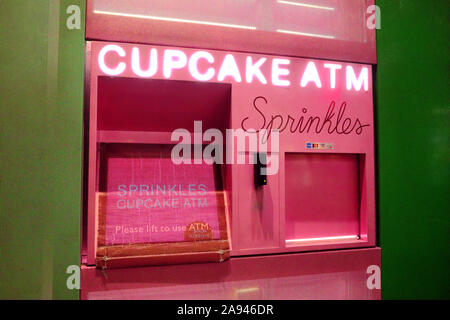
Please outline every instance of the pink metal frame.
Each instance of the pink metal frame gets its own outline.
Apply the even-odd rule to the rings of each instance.
[[[349,117],[353,123],[357,119],[366,126],[361,134],[328,134],[324,132],[304,134],[284,132],[280,133],[280,169],[277,175],[270,176],[264,197],[270,196],[271,206],[271,216],[268,222],[255,226],[252,222],[254,218],[248,208],[252,208],[250,193],[254,188],[248,177],[249,165],[231,165],[232,231],[232,256],[261,254],[368,247],[375,246],[375,196],[372,82],[371,66],[348,63],[339,63],[342,68],[336,76],[336,88],[331,88],[330,74],[323,64],[336,62],[297,58],[289,58],[290,74],[283,78],[291,81],[290,87],[272,85],[270,81],[270,59],[286,59],[286,57],[207,50],[215,59],[213,66],[218,70],[226,54],[232,54],[242,73],[243,81],[238,83],[231,76],[224,78],[223,83],[231,83],[231,121],[230,128],[236,129],[241,127],[243,119],[248,118],[246,126],[258,128],[262,120],[253,105],[255,97],[264,96],[268,103],[260,104],[258,108],[264,108],[265,116],[280,114],[286,119],[289,115],[301,115],[300,110],[305,109],[307,114],[324,116],[331,101],[336,101],[336,114],[340,104],[345,101],[347,106],[345,118]],[[284,158],[286,152],[307,153],[331,153],[360,154],[365,161],[361,161],[360,218],[360,239],[349,240],[309,242],[293,245],[287,245],[284,237],[285,231],[285,178]],[[95,259],[97,218],[96,213],[96,194],[98,182],[98,158],[97,142],[169,143],[167,132],[102,132],[97,129],[98,76],[108,76],[100,68],[98,62],[99,51],[110,42],[88,42],[89,74],[90,98],[88,200],[88,237],[87,242],[88,264],[93,264]],[[125,51],[125,57],[119,57],[113,53],[109,54],[106,63],[113,67],[123,61],[126,66],[120,77],[139,78],[131,69],[131,51],[134,46],[144,53],[153,48],[158,49],[159,57],[158,70],[152,79],[165,79],[162,70],[161,56],[164,50],[174,48],[123,43],[114,43]],[[247,55],[255,61],[266,57],[268,62],[260,69],[268,78],[268,84],[262,84],[255,79],[250,83],[245,82],[245,67]],[[362,87],[358,90],[353,87],[346,88],[346,67],[351,67],[358,77],[365,67],[368,71],[368,87],[366,92]],[[322,89],[312,82],[305,87],[300,87],[300,77],[309,62],[314,62],[322,82]],[[196,81],[186,67],[173,70],[171,80]],[[333,150],[312,150],[305,147],[307,142],[327,142],[335,146]],[[198,50],[185,48],[179,49],[188,57]],[[271,237],[258,240],[258,235],[270,233]],[[143,66],[148,65],[148,60],[140,59]],[[183,113],[178,113],[174,117],[183,117]],[[215,76],[210,82],[219,82]],[[252,230],[248,229],[249,224],[256,227]]]

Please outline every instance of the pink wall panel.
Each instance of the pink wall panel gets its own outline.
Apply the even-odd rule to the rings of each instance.
[[[193,1],[179,0],[131,0],[127,1],[113,0],[88,0],[87,15],[86,39],[130,42],[250,52],[268,53],[282,55],[309,57],[376,64],[376,53],[375,30],[367,27],[368,14],[367,9],[375,0],[310,0],[306,1],[292,0],[197,0]]]
[[[256,249],[279,248],[279,219],[277,214],[279,211],[279,185],[278,176],[271,177],[268,181],[268,184],[263,187],[255,188],[254,183],[253,165],[249,164],[237,165],[236,171],[239,178],[238,180],[239,186],[236,188],[240,191],[234,197],[236,200],[235,210],[232,214],[234,218],[234,234],[237,238],[232,238],[235,250],[244,249]]]
[[[381,289],[369,289],[367,285],[367,268],[372,265],[380,265],[381,253],[380,248],[370,248],[339,251],[247,257],[236,257],[222,263],[195,264],[168,266],[157,266],[128,269],[100,270],[91,267],[83,268],[81,276],[81,299],[187,299],[209,300],[214,299],[238,299],[242,300],[257,299],[381,299]]]

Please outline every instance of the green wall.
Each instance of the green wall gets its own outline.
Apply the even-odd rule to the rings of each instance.
[[[0,299],[76,299],[80,296],[78,290],[68,290],[66,286],[66,268],[70,265],[79,265],[80,255],[80,229],[82,165],[82,125],[84,50],[84,0],[0,0],[0,196]],[[69,30],[66,26],[66,7],[72,3],[81,7],[81,29]]]
[[[449,93],[449,22],[450,2],[442,0],[377,0],[376,4],[381,8],[381,29],[377,31],[378,63],[376,85],[376,106],[378,161],[378,202],[380,243],[382,248],[382,298],[450,298],[450,238],[449,173],[450,165],[449,126],[450,122]]]

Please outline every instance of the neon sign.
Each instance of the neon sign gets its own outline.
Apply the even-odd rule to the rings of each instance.
[[[299,75],[292,74],[291,65],[291,59],[287,58],[265,57],[255,58],[250,55],[246,56],[245,62],[237,61],[234,55],[229,53],[219,59],[213,53],[203,50],[196,51],[188,56],[184,51],[177,49],[172,49],[132,47],[131,49],[115,44],[108,44],[101,48],[98,55],[98,66],[104,74],[112,76],[119,76],[129,69],[134,75],[144,78],[150,78],[155,76],[159,70],[166,79],[172,78],[174,73],[185,69],[193,79],[199,81],[206,81],[258,83],[265,85],[269,83],[275,86],[286,87],[296,85],[302,88],[310,87],[336,89],[339,73],[345,75],[345,88],[349,91],[369,91],[369,68],[365,66],[355,69],[353,65],[341,63],[335,63],[316,61],[309,61]],[[141,50],[147,50],[144,54],[148,57],[148,61],[143,61]],[[263,71],[263,66],[267,66],[267,71]],[[292,79],[297,79],[294,84]]]

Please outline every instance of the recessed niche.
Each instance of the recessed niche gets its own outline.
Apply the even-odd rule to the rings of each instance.
[[[99,76],[98,81],[98,130],[105,131],[169,132],[179,128],[184,128],[192,132],[194,121],[202,121],[203,130],[210,128],[216,128],[223,130],[228,127],[230,116],[231,84],[208,83],[189,81],[153,79],[143,79]]]
[[[285,160],[285,206],[286,214],[285,233],[286,245],[299,245],[303,243],[322,241],[342,241],[355,240],[359,239],[360,221],[360,156],[356,154],[336,154],[286,153]]]

